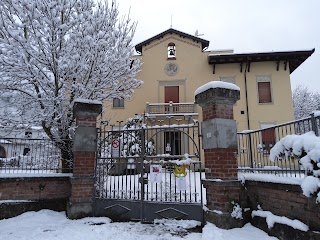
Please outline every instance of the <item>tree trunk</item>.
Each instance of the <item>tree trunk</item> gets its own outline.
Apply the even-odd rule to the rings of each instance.
[[[59,147],[61,151],[61,171],[64,173],[72,173],[73,171],[73,159],[72,144],[72,140],[70,139],[66,139],[68,140],[64,140],[62,144]]]

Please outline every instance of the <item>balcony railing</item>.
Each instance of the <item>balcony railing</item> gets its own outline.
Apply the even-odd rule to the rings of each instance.
[[[195,104],[191,102],[187,103],[174,103],[170,101],[169,103],[146,103],[146,115],[149,116],[156,116],[177,115],[184,115],[197,116],[198,114],[195,110]]]

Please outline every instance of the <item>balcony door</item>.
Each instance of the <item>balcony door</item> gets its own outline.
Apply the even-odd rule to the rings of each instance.
[[[179,103],[179,86],[165,86],[165,103],[169,103],[171,100],[174,103]],[[170,111],[174,113],[174,112],[178,112],[178,106],[173,106],[170,108],[171,107],[166,107],[165,110],[166,113],[169,113]]]
[[[171,101],[175,103],[179,103],[179,86],[165,86],[165,103],[169,103]]]

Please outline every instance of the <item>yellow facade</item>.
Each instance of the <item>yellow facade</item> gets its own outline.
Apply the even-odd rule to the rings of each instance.
[[[215,64],[209,64],[208,58],[216,55],[223,58],[225,56],[232,56],[232,50],[216,51],[207,51],[203,49],[203,42],[197,41],[197,37],[193,37],[187,34],[180,34],[181,32],[171,29],[151,39],[141,46],[141,54],[137,56],[143,63],[137,78],[145,82],[140,88],[135,90],[134,94],[131,99],[125,100],[124,107],[113,108],[112,102],[106,102],[107,110],[103,115],[103,119],[108,119],[110,124],[116,124],[120,121],[125,121],[136,114],[143,114],[147,112],[146,103],[164,103],[165,99],[165,94],[164,90],[165,86],[179,86],[179,103],[194,103],[194,93],[197,88],[210,81],[217,81],[229,79],[234,80],[234,83],[240,87],[240,99],[234,107],[234,117],[238,125],[238,131],[249,129],[259,129],[265,124],[278,124],[289,121],[294,119],[290,80],[290,65],[291,63],[289,58],[285,58],[276,61],[272,61],[266,57],[266,61],[261,60],[258,53],[255,54],[256,60],[249,61],[251,54],[247,55],[247,60],[242,62],[238,60]],[[268,76],[270,79],[271,93],[272,99],[271,103],[259,103],[257,77],[259,76]],[[174,74],[170,75],[166,70],[167,63],[173,63],[179,68]],[[173,42],[175,46],[175,58],[168,58],[168,46]],[[201,121],[202,119],[201,107],[195,106],[196,112],[199,117],[191,116]],[[185,116],[182,113],[182,117],[186,120]]]

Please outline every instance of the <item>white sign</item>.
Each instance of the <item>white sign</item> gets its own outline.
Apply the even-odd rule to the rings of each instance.
[[[112,139],[112,145],[111,143],[112,147],[112,156],[115,157],[120,157],[120,150],[119,152],[120,148],[120,141],[118,139],[114,139],[113,141]]]
[[[150,165],[150,182],[155,183],[161,183],[162,170],[162,166],[160,165]]]
[[[180,177],[182,178],[176,178],[176,186],[178,191],[186,191],[187,189],[187,185],[186,178],[184,177]]]

